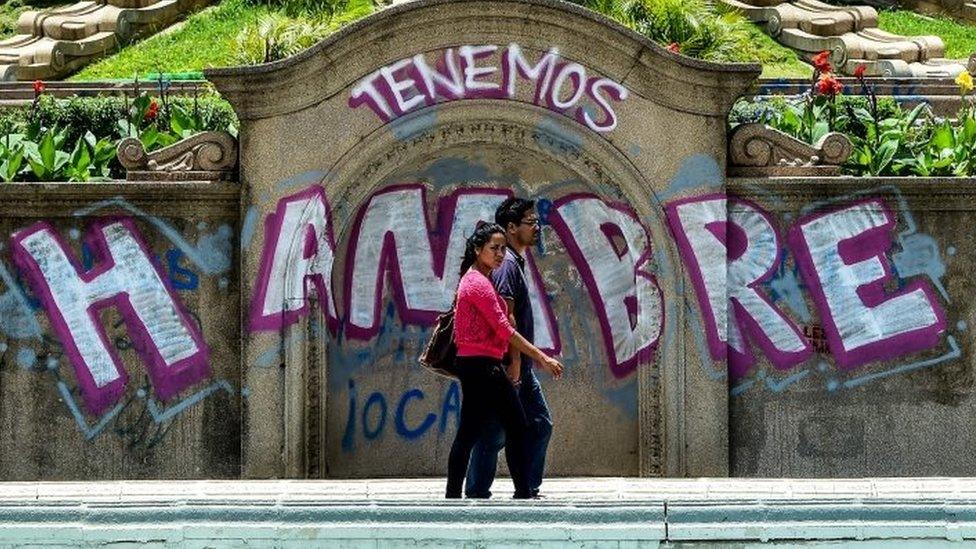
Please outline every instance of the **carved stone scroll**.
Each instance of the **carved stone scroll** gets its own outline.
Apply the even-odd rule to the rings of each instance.
[[[127,180],[190,181],[223,180],[233,179],[238,163],[237,142],[232,136],[224,132],[203,132],[151,153],[147,153],[141,142],[135,138],[126,138],[118,144],[118,157],[121,164],[127,169]]]
[[[779,131],[762,124],[752,123],[738,126],[732,131],[729,141],[729,176],[775,176],[838,175],[842,164],[846,161],[852,151],[852,145],[848,138],[842,134],[833,132],[822,137],[817,144],[812,146]]]

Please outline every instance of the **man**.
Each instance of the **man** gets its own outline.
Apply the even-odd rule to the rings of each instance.
[[[495,221],[506,230],[507,250],[502,265],[492,273],[493,282],[498,292],[508,305],[509,319],[523,337],[534,344],[534,328],[533,315],[526,281],[525,254],[529,247],[537,243],[540,233],[539,220],[534,201],[518,198],[508,198],[496,210]],[[552,419],[540,385],[534,373],[531,359],[520,353],[510,351],[507,372],[518,392],[528,423],[526,446],[528,457],[526,474],[532,497],[539,497],[546,454],[552,430]],[[504,446],[504,433],[499,422],[492,422],[484,431],[481,438],[473,450],[465,485],[466,496],[470,498],[488,498],[496,471],[498,453]]]

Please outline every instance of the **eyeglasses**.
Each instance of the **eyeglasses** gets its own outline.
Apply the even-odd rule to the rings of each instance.
[[[521,225],[539,226],[540,224],[540,220],[538,219],[535,219],[531,220],[524,220],[519,223]]]

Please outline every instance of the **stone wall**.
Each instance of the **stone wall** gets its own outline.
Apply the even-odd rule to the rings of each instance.
[[[131,177],[156,179],[107,184],[15,185],[0,187],[0,281],[0,479],[371,477],[443,476],[462,398],[455,383],[422,371],[416,359],[437,314],[451,305],[464,238],[510,193],[538,199],[543,238],[529,255],[538,345],[560,355],[568,371],[559,382],[540,374],[556,422],[547,470],[549,476],[823,476],[963,474],[969,461],[972,375],[968,348],[970,239],[966,219],[973,206],[972,180],[726,178],[727,110],[758,74],[758,66],[719,66],[683,58],[572,5],[545,1],[438,0],[397,5],[356,23],[296,58],[265,66],[210,71],[209,76],[241,118],[239,179],[232,177],[235,143],[224,135],[201,136],[147,156],[133,140],[122,149]],[[749,157],[770,156],[750,171],[823,169],[839,155],[777,141],[737,140]],[[206,176],[238,180],[219,183],[179,182]]]
[[[240,473],[239,279],[236,265],[239,191],[236,184],[171,183],[164,186],[131,182],[107,184],[13,184],[0,187],[0,230],[5,234],[0,265],[0,456],[0,480],[234,478]]]
[[[243,243],[243,292],[249,296],[242,376],[251,393],[244,404],[246,431],[242,460],[244,476],[405,476],[443,474],[459,403],[458,387],[423,372],[415,360],[435,315],[451,306],[464,237],[510,192],[539,200],[544,237],[533,254],[538,344],[561,353],[568,373],[559,383],[542,377],[556,424],[548,470],[555,475],[727,475],[726,424],[725,386],[681,365],[698,361],[680,300],[682,279],[664,265],[677,266],[660,203],[697,184],[721,189],[725,156],[725,119],[732,102],[759,73],[753,65],[720,66],[676,55],[615,24],[569,4],[550,2],[433,1],[398,5],[358,22],[295,58],[262,67],[212,70],[207,75],[241,118],[241,175],[246,216],[258,225],[254,238]]]
[[[967,297],[974,252],[969,224],[973,209],[973,180],[898,178],[871,179],[730,181],[729,193],[750,205],[728,207],[733,220],[737,210],[762,211],[779,234],[775,247],[781,252],[772,272],[757,285],[799,333],[809,349],[801,360],[765,355],[750,368],[740,370],[730,382],[730,444],[733,475],[758,477],[966,476],[972,467],[974,401],[970,326],[974,311]],[[837,245],[807,246],[799,236],[798,227],[816,227],[818,219],[830,219],[827,233],[837,239]],[[850,268],[829,262],[834,249]]]

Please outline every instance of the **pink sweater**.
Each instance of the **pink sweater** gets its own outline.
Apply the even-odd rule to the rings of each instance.
[[[457,356],[486,356],[501,359],[507,350],[509,339],[515,331],[508,319],[507,305],[497,292],[489,279],[475,269],[470,269],[461,279],[459,284],[454,319],[455,328],[454,337],[458,349]]]

